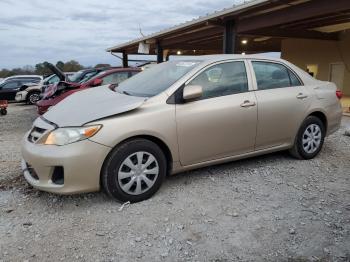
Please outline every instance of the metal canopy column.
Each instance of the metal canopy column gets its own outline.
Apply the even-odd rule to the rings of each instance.
[[[157,63],[161,63],[164,62],[163,53],[163,49],[159,41],[157,41],[156,46],[157,59]]]
[[[124,51],[123,50],[122,55],[123,66],[124,68],[128,67],[128,54]]]
[[[232,54],[235,52],[236,40],[237,32],[236,34],[235,22],[234,20],[230,20],[225,22],[224,28],[223,47],[223,53],[226,54]]]

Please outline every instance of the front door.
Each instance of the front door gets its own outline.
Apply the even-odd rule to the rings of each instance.
[[[253,151],[255,142],[257,118],[257,106],[254,91],[250,93],[245,64],[243,61],[233,61],[213,65],[204,70],[188,83],[190,85],[200,85],[203,89],[203,94],[201,98],[197,100],[176,105],[176,114],[178,141],[181,165],[185,166],[198,163]]]

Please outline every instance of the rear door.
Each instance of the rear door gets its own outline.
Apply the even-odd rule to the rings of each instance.
[[[253,73],[256,91],[256,96],[258,104],[258,118],[256,144],[255,149],[259,150],[286,144],[292,142],[310,104],[310,95],[300,79],[292,70],[282,63],[260,60],[252,60],[250,65]]]
[[[0,88],[0,100],[14,100],[19,87],[20,87],[21,82],[19,81],[11,81],[4,83]]]
[[[179,151],[181,164],[185,166],[202,162],[250,152],[254,150],[256,132],[257,110],[256,99],[254,93],[250,89],[250,77],[248,77],[244,61],[232,61],[228,62],[222,62],[209,66],[187,83],[189,85],[200,85],[203,89],[203,93],[202,98],[192,101],[176,104],[176,117]]]

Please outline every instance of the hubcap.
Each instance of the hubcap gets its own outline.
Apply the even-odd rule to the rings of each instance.
[[[31,94],[29,98],[29,101],[33,104],[35,104],[39,99],[39,95],[37,94]]]
[[[316,124],[311,124],[305,129],[302,140],[302,143],[304,151],[311,154],[318,150],[318,147],[319,149],[321,143],[322,133],[320,127]]]
[[[157,161],[155,157],[151,154],[147,152],[140,152],[142,151],[131,154],[127,157],[122,163],[119,169],[118,174],[118,181],[119,185],[124,192],[131,195],[138,195],[144,193],[150,189],[154,184],[159,174],[159,166]]]

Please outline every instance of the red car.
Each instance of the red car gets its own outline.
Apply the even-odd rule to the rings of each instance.
[[[63,82],[49,88],[45,93],[43,99],[36,103],[37,107],[38,114],[41,115],[45,113],[50,107],[55,105],[61,101],[68,96],[76,92],[81,91],[85,89],[102,85],[113,84],[118,84],[123,81],[140,72],[142,70],[138,68],[118,68],[101,72],[92,78],[87,81],[80,84],[76,84],[68,83]]]

